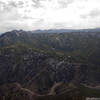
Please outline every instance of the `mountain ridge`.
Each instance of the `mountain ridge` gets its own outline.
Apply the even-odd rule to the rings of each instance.
[[[12,30],[14,33],[14,31],[19,32],[17,31],[21,32],[24,31],[24,32],[35,33],[59,33],[72,32],[87,32],[85,33],[90,32],[100,32],[100,28],[90,28],[86,29],[39,29],[35,30],[25,31],[22,29],[18,30]],[[5,33],[7,32],[3,32],[2,34],[2,31],[0,35]],[[7,31],[10,32],[12,31]]]

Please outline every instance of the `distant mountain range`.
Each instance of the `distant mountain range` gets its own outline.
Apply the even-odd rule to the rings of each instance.
[[[28,31],[26,32],[33,33],[59,33],[72,32],[100,32],[100,28],[92,28],[88,29],[50,29],[44,30],[46,29],[42,30],[40,29],[32,31]],[[17,30],[12,30],[15,31],[19,31]],[[21,31],[25,31],[23,30],[18,30]]]
[[[96,28],[92,29],[55,29],[43,30],[36,30],[32,32],[34,33],[59,33],[72,32],[100,32],[100,28]]]

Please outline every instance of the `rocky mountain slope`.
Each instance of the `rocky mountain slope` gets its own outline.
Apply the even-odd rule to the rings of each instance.
[[[0,47],[1,47],[19,44],[24,44],[37,49],[46,51],[54,53],[64,53],[64,55],[71,56],[71,59],[78,62],[85,62],[89,63],[94,62],[96,64],[100,64],[99,60],[100,56],[100,52],[99,54],[100,48],[100,32],[79,32],[63,33],[53,33],[49,34],[45,33],[34,34],[31,32],[22,31],[13,30],[15,31],[7,32],[4,34],[0,35]]]
[[[20,31],[12,31],[1,35],[0,38],[0,97],[4,100],[6,97],[6,100],[35,100],[33,99],[40,100],[66,100],[66,98],[73,100],[75,100],[74,97],[77,97],[78,100],[82,100],[83,97],[92,96],[99,96],[99,90],[91,90],[90,88],[86,87],[85,88],[85,85],[89,86],[93,87],[100,85],[100,78],[99,80],[100,72],[100,60],[99,62],[100,55],[100,51],[99,53],[100,47],[100,36],[98,32],[85,34],[86,33],[65,33],[59,34],[61,33],[49,34],[44,33],[38,34],[34,34],[30,32]],[[74,84],[75,82],[75,85],[73,85],[69,86],[70,83]],[[76,94],[72,94],[75,92],[76,90]],[[83,92],[86,91],[88,92]],[[92,91],[94,92],[89,92]]]

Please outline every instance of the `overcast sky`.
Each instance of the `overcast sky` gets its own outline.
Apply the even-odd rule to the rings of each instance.
[[[72,29],[85,28],[91,28],[100,27],[100,0],[0,0],[0,32],[3,32],[15,29],[31,30],[40,29],[61,29],[59,28],[67,29],[74,28]]]

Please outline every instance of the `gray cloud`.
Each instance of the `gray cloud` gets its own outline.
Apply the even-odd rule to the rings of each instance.
[[[74,2],[74,0],[59,0],[58,2],[60,6],[60,8],[65,8],[70,4]]]
[[[91,11],[89,15],[89,16],[94,17],[98,16],[99,14],[100,16],[100,10],[96,9],[95,9]]]
[[[0,1],[0,7],[3,9],[0,9],[1,10],[4,12],[10,12],[12,9],[17,7],[18,5],[16,2],[12,1],[11,1],[7,3]]]
[[[92,18],[100,16],[100,10],[98,9],[93,9],[92,11],[87,14],[80,15],[80,17],[84,19],[85,18],[92,17]]]
[[[41,29],[58,28],[87,28],[92,27],[90,26],[96,27],[100,26],[99,20],[100,22],[100,20],[98,16],[100,16],[99,3],[98,4],[97,0],[82,0],[84,2],[83,5],[80,1],[80,0],[24,0],[0,0],[0,31],[6,31],[14,29],[24,29],[33,30],[33,28],[36,29]],[[92,3],[90,2],[92,1]],[[76,10],[76,14],[75,12]],[[74,16],[75,14],[75,18]],[[91,6],[92,5],[94,6]],[[80,17],[82,18],[79,18]]]
[[[32,5],[33,7],[38,8],[42,7],[41,2],[42,1],[44,0],[32,0],[33,4]]]
[[[7,6],[7,4],[1,1],[0,2],[0,12],[4,11],[8,11],[9,9]]]
[[[17,6],[16,2],[12,1],[10,1],[8,5],[8,6],[17,7]]]
[[[16,2],[14,1],[10,1],[8,5],[8,6],[18,8],[22,8],[24,4],[24,2],[20,1]]]

